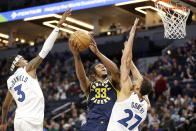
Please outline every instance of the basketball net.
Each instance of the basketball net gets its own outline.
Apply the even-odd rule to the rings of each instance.
[[[190,9],[184,7],[178,3],[177,2],[174,6],[171,2],[171,0],[157,0],[155,3],[155,7],[160,11],[158,11],[163,23],[164,27],[164,37],[170,39],[181,39],[185,37],[186,35],[186,22],[188,17],[190,13]]]

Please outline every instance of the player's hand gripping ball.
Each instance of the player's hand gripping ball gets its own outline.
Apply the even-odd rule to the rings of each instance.
[[[87,49],[89,47],[91,40],[91,38],[89,34],[83,31],[79,31],[79,30],[75,32],[70,36],[70,40],[72,40],[74,44],[77,44],[73,46],[78,46],[76,47],[80,50],[78,51],[83,51]]]

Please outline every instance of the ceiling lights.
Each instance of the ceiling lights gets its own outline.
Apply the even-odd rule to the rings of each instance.
[[[62,26],[70,28],[70,29],[83,31],[87,33],[88,33],[88,31],[74,26],[66,24],[67,23],[63,23]],[[57,24],[59,22],[56,20],[52,20],[54,21],[47,21],[42,23],[47,26],[50,24],[50,25],[53,24]],[[68,31],[68,33],[69,33],[69,32]]]
[[[48,22],[43,22],[43,25],[53,28],[57,27],[49,22],[51,21],[46,21]],[[60,30],[66,32],[70,34],[75,33],[73,31],[60,27]]]
[[[67,21],[81,26],[89,29],[92,30],[94,29],[94,26],[89,24],[75,19],[70,17],[67,17],[66,19]],[[41,19],[45,18],[54,17],[59,19],[63,16],[56,14],[50,14],[46,15],[38,16],[27,18],[25,18],[24,21],[27,21]]]
[[[1,33],[0,32],[0,37],[3,38],[8,39],[9,37],[9,35]]]
[[[120,6],[130,4],[142,2],[148,1],[150,0],[130,0],[132,1],[123,2],[115,4],[115,6]]]
[[[164,13],[164,14],[166,13],[162,11],[157,9],[158,8],[156,8],[152,6],[144,6],[140,7],[136,7],[135,10],[137,10],[137,11],[142,13],[146,15],[148,13],[145,11],[142,10],[144,9],[151,9],[156,11],[160,13]]]

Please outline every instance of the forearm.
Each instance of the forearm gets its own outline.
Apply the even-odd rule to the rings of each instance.
[[[143,78],[136,66],[134,64],[132,60],[130,66],[133,77],[134,80],[140,80],[140,82]]]
[[[80,80],[78,81],[85,81],[86,79],[86,75],[83,64],[82,63],[81,59],[79,54],[75,55],[74,56],[75,66],[77,78]]]
[[[136,28],[136,26],[134,25],[131,30],[129,36],[128,42],[127,43],[127,47],[125,49],[125,53],[127,57],[128,59],[129,57],[129,60],[131,59],[132,61],[132,54],[133,42],[135,34]],[[129,61],[129,62],[130,62],[130,61]]]
[[[115,63],[109,59],[100,52],[99,52],[96,54],[97,56],[106,67],[108,71],[114,74],[118,74],[119,72],[119,70]]]
[[[44,59],[52,48],[54,44],[55,40],[56,40],[58,35],[59,29],[57,26],[52,32],[44,43],[44,44],[41,51],[40,50],[39,56]]]
[[[7,115],[8,111],[8,107],[3,107],[2,110],[2,124],[5,124],[6,122]]]

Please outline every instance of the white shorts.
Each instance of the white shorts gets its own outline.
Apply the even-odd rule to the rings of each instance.
[[[43,125],[34,125],[30,123],[25,121],[26,120],[18,119],[14,119],[14,131],[43,131]]]

